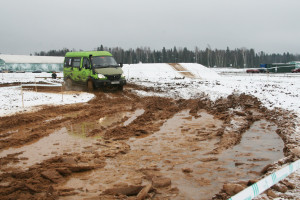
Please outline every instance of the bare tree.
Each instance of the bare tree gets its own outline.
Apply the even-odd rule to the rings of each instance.
[[[199,49],[196,45],[195,50],[195,63],[198,63],[198,57]]]
[[[210,66],[211,62],[210,64],[211,51],[211,47],[208,43],[207,45],[207,59],[208,67],[210,67]]]
[[[215,49],[215,63],[217,67],[223,67],[225,62],[225,51],[223,50],[219,50]]]
[[[243,59],[244,69],[247,65],[247,51],[248,51],[246,47],[242,47],[241,50]]]

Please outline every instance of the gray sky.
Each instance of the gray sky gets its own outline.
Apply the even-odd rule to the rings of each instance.
[[[41,51],[56,50],[64,48],[88,50],[92,50],[102,44],[109,47],[121,47],[125,49],[145,46],[159,50],[163,48],[182,47],[193,49],[197,46],[201,49],[205,49],[209,44],[212,49],[226,49],[227,45],[231,49],[244,47],[249,48],[254,48],[256,52],[263,51],[270,53],[281,53],[285,52],[300,53],[300,0],[164,0],[30,0],[0,0],[0,53],[11,54],[28,54]]]

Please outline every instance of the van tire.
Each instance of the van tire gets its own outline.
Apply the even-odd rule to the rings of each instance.
[[[123,85],[120,85],[118,88],[119,91],[123,91]]]
[[[87,85],[88,92],[93,92],[94,90],[94,88],[92,80],[88,80]]]
[[[73,85],[72,81],[69,77],[65,82],[65,89],[67,90],[71,90]]]

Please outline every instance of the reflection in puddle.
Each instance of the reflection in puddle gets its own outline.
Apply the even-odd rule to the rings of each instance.
[[[116,124],[119,125],[127,126],[128,125],[133,121],[139,116],[143,114],[144,113],[144,109],[138,109],[134,112],[124,112],[113,114],[115,115],[106,116],[102,118],[100,118],[98,123],[100,127],[105,128],[109,127]],[[124,122],[122,123],[123,122],[125,117],[129,118]]]
[[[122,121],[124,117],[128,115],[128,112],[124,112],[122,113],[118,113],[117,115],[107,116],[106,116],[102,118],[100,118],[98,123],[100,127],[106,128],[114,124],[114,123],[118,123]]]
[[[143,114],[145,110],[143,109],[138,109],[133,113],[132,113],[128,116],[129,118],[122,124],[125,126],[127,126],[131,123],[138,117]]]
[[[104,134],[105,130],[113,128],[119,126],[126,126],[133,122],[136,118],[144,113],[144,109],[137,109],[136,111],[132,112],[122,112],[100,118],[98,121],[94,122],[95,121],[89,122],[87,121],[80,123],[70,125],[68,128],[69,133],[73,135],[77,135],[83,137],[89,137],[93,136],[95,138],[100,138]]]

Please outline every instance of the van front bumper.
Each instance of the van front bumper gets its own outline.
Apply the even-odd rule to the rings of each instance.
[[[126,80],[124,79],[116,80],[110,81],[112,80],[98,80],[94,79],[93,82],[95,87],[97,88],[105,86],[115,86],[122,85],[120,86],[126,85]]]

